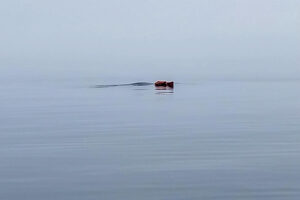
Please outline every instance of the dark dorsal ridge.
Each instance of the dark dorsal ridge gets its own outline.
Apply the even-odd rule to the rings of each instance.
[[[99,88],[104,88],[111,87],[126,86],[144,86],[153,85],[153,83],[145,82],[133,82],[135,83],[121,84],[117,84],[101,85],[97,85],[94,87]]]

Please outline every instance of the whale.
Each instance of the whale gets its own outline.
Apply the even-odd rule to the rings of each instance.
[[[116,84],[100,85],[95,85],[94,87],[98,88],[102,88],[115,87],[130,86],[147,86],[152,85],[155,83],[145,82],[136,82],[132,83],[120,84]]]

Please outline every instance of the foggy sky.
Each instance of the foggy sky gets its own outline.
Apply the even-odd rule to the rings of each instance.
[[[1,38],[0,53],[0,68],[5,69],[13,69],[22,73],[26,71],[41,71],[58,73],[77,70],[77,72],[106,74],[112,76],[117,75],[121,77],[132,74],[156,76],[163,74],[168,78],[184,76],[189,77],[266,77],[271,76],[300,78],[300,0],[164,0],[50,0],[1,0],[0,13]]]

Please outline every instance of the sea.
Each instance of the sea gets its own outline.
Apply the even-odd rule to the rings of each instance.
[[[243,199],[264,200],[299,200],[300,193],[300,80],[209,80],[189,81],[175,80],[175,88],[155,88],[152,83],[157,80],[132,80],[122,81],[114,80],[104,81],[100,79],[56,80],[35,78],[24,80],[2,80],[0,86],[0,200],[166,200],[239,200]],[[140,81],[150,84],[132,84]]]

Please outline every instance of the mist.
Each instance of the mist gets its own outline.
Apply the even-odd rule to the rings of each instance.
[[[60,76],[75,77],[83,76],[90,77],[143,80],[170,79],[178,80],[229,79],[300,79],[299,55],[300,49],[300,2],[296,0],[245,0],[241,1],[237,0],[190,0],[186,1],[172,0],[148,0],[142,1],[134,0],[122,1],[116,0],[104,1],[88,0],[84,1],[64,0],[41,1],[35,0],[13,0],[1,2],[0,35],[1,40],[0,51],[0,64],[2,77],[20,76],[29,78],[36,77]]]

